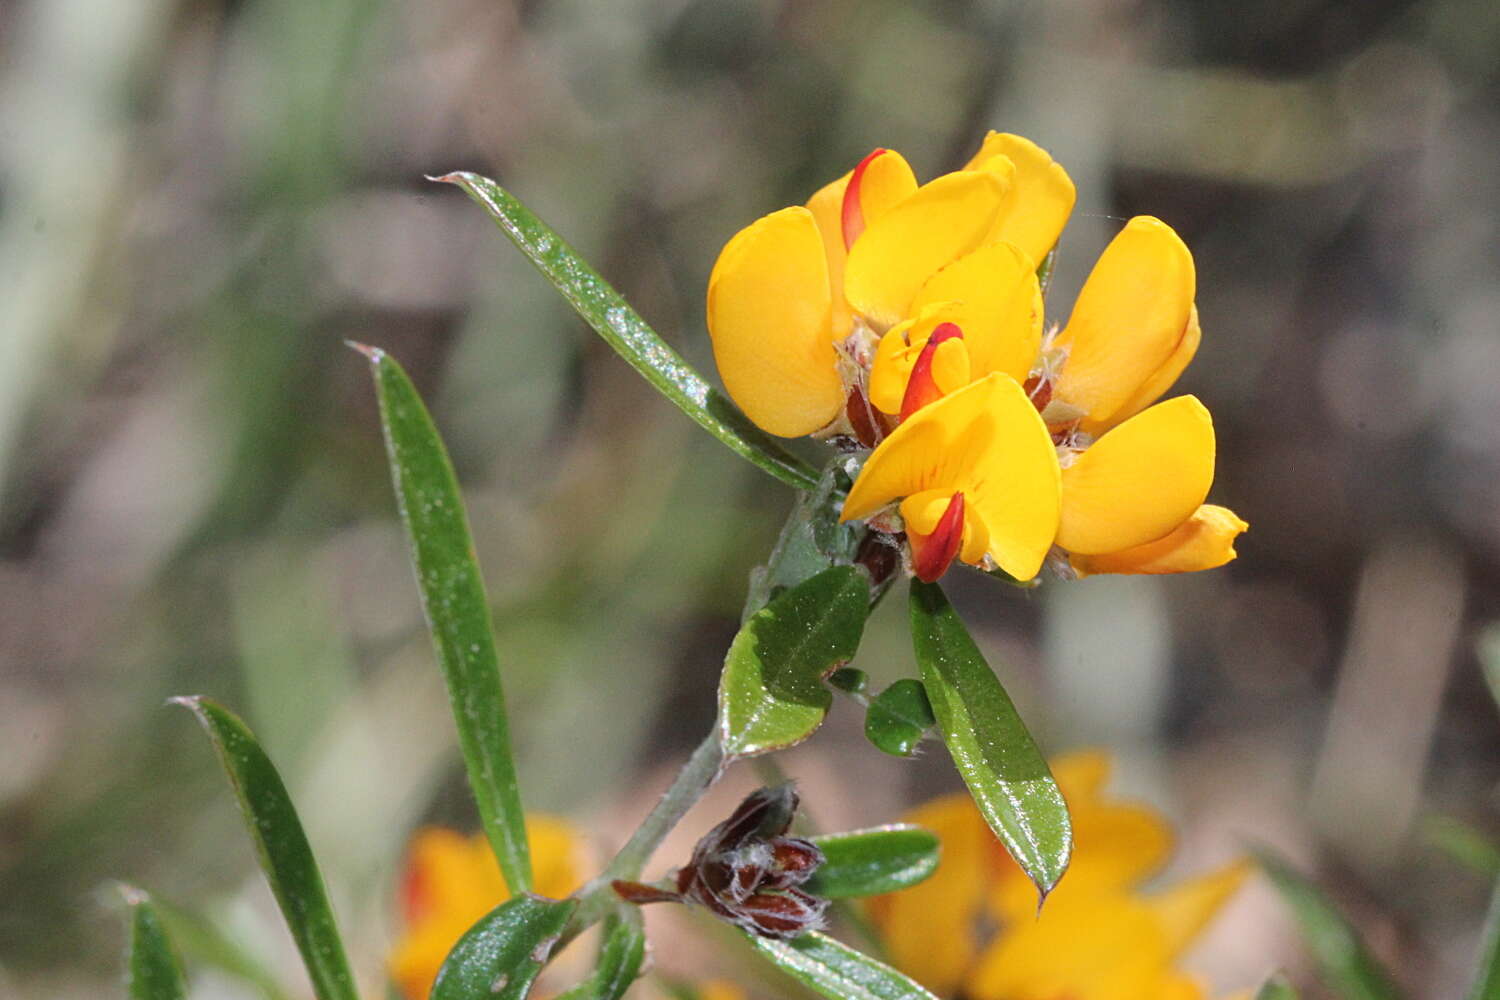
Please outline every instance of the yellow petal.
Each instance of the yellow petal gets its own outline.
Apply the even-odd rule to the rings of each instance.
[[[861,232],[876,222],[898,204],[912,195],[918,187],[914,173],[905,159],[897,152],[886,149],[870,156],[860,177],[858,186],[859,212],[857,224]],[[853,242],[846,228],[840,231],[847,246]]]
[[[1190,572],[1215,568],[1236,558],[1234,544],[1237,536],[1249,528],[1247,524],[1227,508],[1213,505],[1201,505],[1187,521],[1161,539],[1118,552],[1073,557],[1071,561],[1080,577],[1104,573],[1155,574]]]
[[[1115,552],[1162,538],[1186,521],[1206,498],[1214,474],[1215,444],[1211,415],[1194,396],[1183,396],[1155,405],[1108,432],[1062,471],[1063,508],[1056,544],[1072,552],[1087,555]]]
[[[869,225],[850,250],[845,276],[845,295],[851,307],[882,333],[909,315],[913,298],[927,280],[941,267],[981,246],[1003,199],[1004,185],[988,172],[960,171],[934,179]]]
[[[1095,426],[1108,425],[1127,402],[1135,398],[1175,353],[1188,331],[1195,289],[1194,268],[1190,252],[1171,228],[1153,217],[1134,217],[1104,250],[1079,295],[1068,323],[1056,344],[1068,351],[1052,397],[1084,411]]]
[[[1033,260],[1040,261],[1057,242],[1076,200],[1076,189],[1068,175],[1047,152],[1029,140],[1016,135],[991,132],[966,169],[972,169],[979,163],[1001,154],[1014,164],[1014,182],[990,238],[1015,244],[1023,249]]]
[[[964,995],[981,1000],[1155,1000],[1148,991],[1161,980],[1169,961],[1162,930],[1151,911],[1137,899],[1122,895],[1086,895],[1049,900],[1037,918],[1012,922],[983,956],[965,985]]]
[[[1049,767],[1071,810],[1100,798],[1109,779],[1113,761],[1108,752],[1100,750],[1076,750],[1049,760]]]
[[[1177,380],[1194,357],[1201,341],[1201,333],[1196,305],[1190,311],[1187,329],[1171,355],[1146,381],[1139,390],[1110,417],[1110,424],[1118,423],[1140,412],[1160,398]],[[1085,419],[1080,425],[1081,430],[1097,435],[1108,427],[1097,422]]]
[[[921,409],[902,424],[870,454],[846,500],[841,520],[866,517],[891,501],[934,489],[965,492],[966,508],[982,521],[989,534],[988,553],[1004,571],[1023,581],[1035,577],[1049,549],[1059,518],[1059,473],[1050,434],[1018,383],[1005,376],[993,373]]]
[[[852,314],[843,295],[844,276],[847,254],[841,227],[841,208],[850,173],[824,186],[809,199],[806,206],[816,221],[825,252],[831,296],[831,312],[830,335],[835,342],[846,338],[852,329]]]
[[[825,250],[811,211],[794,206],[764,217],[734,236],[716,262],[708,287],[707,321],[719,372],[729,394],[753,422],[771,434],[795,438],[821,429],[836,417],[846,399],[831,338],[831,300]]]
[[[939,995],[952,995],[961,984],[979,950],[978,928],[982,902],[995,873],[1000,849],[966,793],[938,798],[907,814],[903,819],[936,833],[942,843],[939,863],[932,876],[910,889],[869,899],[869,913],[880,932],[892,963]]]
[[[1167,890],[1148,898],[1147,903],[1162,930],[1170,952],[1174,957],[1184,951],[1231,898],[1243,882],[1249,870],[1248,862],[1238,861],[1208,875],[1179,883]]]
[[[982,247],[945,266],[925,282],[911,305],[914,312],[939,302],[955,302],[959,305],[954,320],[963,330],[975,377],[999,371],[1023,383],[1038,357],[1043,331],[1042,298],[1033,260],[1013,244],[1001,243]]]

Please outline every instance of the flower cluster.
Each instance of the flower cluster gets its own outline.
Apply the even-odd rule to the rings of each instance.
[[[1097,261],[1065,325],[1047,327],[1037,266],[1051,253],[1073,207],[1076,191],[1066,172],[1041,148],[1019,136],[991,133],[967,165],[919,186],[901,155],[880,148],[802,205],[771,213],[735,235],[723,249],[709,281],[706,313],[717,365],[730,395],[759,427],[781,436],[817,435],[867,453],[841,515],[906,538],[911,573],[935,581],[955,559],[1030,581],[1054,552],[1069,573],[1168,573],[1213,568],[1234,558],[1234,540],[1247,526],[1229,510],[1205,503],[1214,475],[1215,441],[1211,415],[1192,395],[1159,402],[1196,353],[1200,338],[1192,256],[1172,228],[1150,216],[1130,219]]]
[[[872,900],[870,910],[894,964],[940,995],[982,1000],[1203,1000],[1203,987],[1175,967],[1178,957],[1235,892],[1246,871],[1239,863],[1146,895],[1138,887],[1161,869],[1172,851],[1172,831],[1153,810],[1104,797],[1110,761],[1102,754],[1084,752],[1055,760],[1052,769],[1069,802],[1076,846],[1068,872],[1038,914],[1034,890],[1024,874],[1002,850],[966,794],[942,798],[918,808],[905,818],[939,834],[943,847],[941,863],[930,879],[909,889]],[[980,929],[987,926],[999,928],[987,941]]]

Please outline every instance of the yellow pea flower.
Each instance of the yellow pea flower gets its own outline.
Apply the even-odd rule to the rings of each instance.
[[[1138,894],[1137,886],[1160,871],[1172,851],[1172,832],[1161,816],[1148,808],[1105,797],[1109,758],[1097,752],[1060,757],[1051,767],[1069,803],[1074,829],[1074,854],[1068,871],[1038,915],[1034,888],[997,842],[966,795],[948,796],[923,805],[905,818],[939,834],[943,854],[938,868],[928,880],[908,890],[871,900],[870,912],[894,964],[941,996],[960,995],[980,1000],[1146,1000],[1202,998],[1202,988],[1175,969],[1175,961],[1241,883],[1246,867],[1239,863],[1150,895]],[[980,928],[987,921],[1000,928],[992,940],[985,941]]]
[[[1034,264],[1054,246],[1075,200],[1074,184],[1044,150],[1020,136],[992,133],[965,167],[919,186],[908,163],[895,151],[877,149],[845,176],[817,191],[806,205],[771,213],[735,235],[722,251],[709,280],[707,319],[717,365],[728,393],[752,421],[770,433],[790,437],[836,430],[862,419],[870,425],[866,379],[875,342],[899,325],[940,308],[964,333],[963,343],[950,348],[948,354],[973,353],[968,363],[973,379],[997,370],[1024,379],[1041,343],[1041,316]],[[911,367],[921,350],[901,329],[908,356],[891,359]],[[883,376],[881,392],[900,376]]]
[[[406,1000],[425,1000],[447,953],[467,929],[511,894],[484,835],[469,836],[443,828],[426,828],[416,833],[409,847],[401,887],[403,933],[388,957],[388,972]],[[543,815],[531,815],[526,822],[534,872],[534,891],[547,897],[564,898],[582,885],[588,867],[584,837],[565,820]]]
[[[1217,567],[1235,558],[1234,540],[1248,526],[1228,509],[1204,504],[1214,476],[1215,440],[1211,415],[1193,395],[1156,403],[1191,361],[1202,338],[1194,301],[1195,273],[1190,251],[1172,229],[1160,220],[1145,216],[1132,218],[1101,255],[1080,293],[1068,322],[1050,344],[1033,395],[1058,441],[1063,503],[1056,541],[1080,575],[1108,572],[1145,573],[1183,572]]]

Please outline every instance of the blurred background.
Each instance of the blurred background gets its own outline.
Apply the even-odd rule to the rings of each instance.
[[[492,173],[569,239],[692,361],[712,372],[701,309],[706,276],[723,241],[754,217],[805,197],[878,144],[902,150],[923,178],[963,163],[989,127],[1034,137],[1068,168],[1081,195],[1062,247],[1048,312],[1058,319],[1123,217],[1153,213],[1178,228],[1197,256],[1204,347],[1178,388],[1206,399],[1220,428],[1215,496],[1253,524],[1228,570],[1170,579],[1099,578],[1022,593],[959,573],[950,589],[1049,751],[1105,744],[1118,756],[1117,787],[1165,809],[1182,830],[1176,874],[1206,870],[1254,840],[1275,844],[1322,880],[1419,996],[1456,996],[1471,958],[1488,884],[1432,842],[1500,828],[1500,719],[1482,681],[1484,627],[1500,613],[1500,7],[1488,0],[1082,0],[1052,3],[718,0],[16,0],[0,8],[0,995],[92,998],[119,990],[123,933],[109,880],[122,877],[208,915],[306,992],[208,743],[167,696],[205,692],[243,713],[284,770],[321,857],[354,959],[373,995],[393,932],[393,881],[407,836],[421,822],[474,822],[395,513],[367,370],[343,338],[384,346],[411,371],[446,436],[463,480],[495,611],[528,803],[585,823],[605,850],[622,839],[711,720],[717,674],[752,567],[764,557],[792,495],[695,428],[597,341],[462,192],[423,179],[456,168]],[[862,742],[859,711],[845,700],[816,740],[785,758],[822,824],[872,824],[958,784],[940,748],[913,762],[884,758]],[[1190,961],[1224,992],[1306,962],[1279,901],[1258,884],[1244,892]],[[882,684],[914,671],[899,599],[873,619],[858,662]],[[202,997],[254,995],[223,975],[198,972]],[[722,817],[706,807],[687,823],[695,834]],[[755,780],[735,774],[719,808]]]

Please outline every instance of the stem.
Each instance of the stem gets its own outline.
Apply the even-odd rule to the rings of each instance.
[[[716,727],[695,750],[673,783],[661,797],[653,809],[607,867],[600,879],[638,879],[643,868],[662,841],[719,776],[723,767],[723,752]]]

